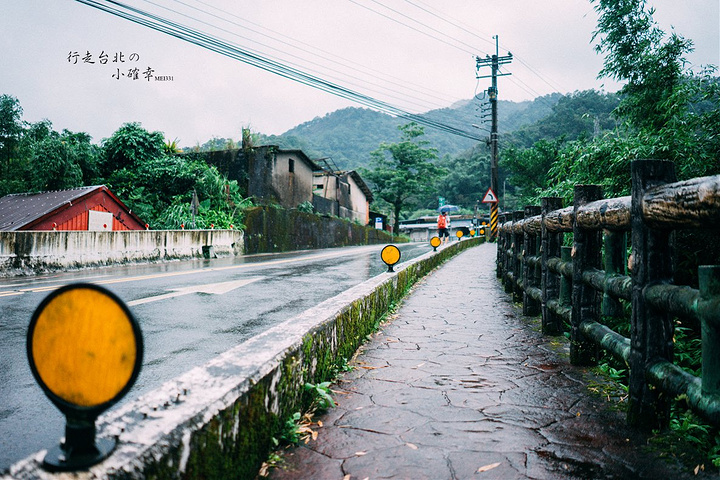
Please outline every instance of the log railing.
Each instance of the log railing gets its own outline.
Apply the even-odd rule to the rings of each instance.
[[[629,424],[648,429],[666,426],[669,421],[670,403],[677,395],[684,395],[692,409],[715,425],[720,423],[720,266],[699,266],[699,289],[673,284],[674,252],[674,231],[681,228],[720,229],[720,176],[706,177],[677,182],[672,161],[638,160],[631,163],[632,184],[630,197],[603,199],[598,185],[576,185],[573,206],[562,208],[561,198],[543,198],[541,207],[525,207],[524,211],[501,215],[498,239],[497,273],[508,293],[523,304],[523,313],[529,315],[542,314],[542,332],[552,335],[564,333],[563,322],[570,326],[570,361],[576,365],[596,365],[601,347],[628,364],[629,370]],[[702,333],[702,378],[692,376],[673,363],[674,317],[691,318],[699,322]],[[624,315],[621,299],[631,302],[630,339],[601,324],[601,316],[616,317]],[[566,233],[572,233],[572,247],[563,246]]]

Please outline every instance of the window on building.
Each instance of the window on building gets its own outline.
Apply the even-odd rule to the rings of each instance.
[[[295,162],[293,158],[289,159],[289,171],[290,173],[294,173],[295,171]]]

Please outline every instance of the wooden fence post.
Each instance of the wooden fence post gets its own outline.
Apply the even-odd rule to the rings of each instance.
[[[544,218],[548,213],[562,208],[562,198],[556,197],[546,197],[541,199],[541,213],[543,217],[541,224],[541,251],[542,261],[541,265],[542,311],[542,330],[544,334],[553,335],[558,335],[562,334],[562,319],[554,312],[546,307],[549,300],[559,299],[560,288],[559,279],[557,275],[549,270],[547,263],[550,258],[556,257],[561,258],[561,249],[564,234],[561,232],[553,233],[548,231],[545,225]]]
[[[604,251],[604,267],[606,278],[611,276],[624,275],[627,262],[626,233],[621,231],[617,231],[605,230],[603,235]],[[622,303],[617,299],[606,293],[604,293],[602,301],[602,314],[609,317],[622,317],[624,312]]]
[[[514,236],[512,230],[514,222],[514,213],[509,213],[507,218],[509,226],[506,230],[505,245],[505,275],[503,284],[505,293],[512,293],[514,288],[513,285],[513,281],[514,271],[513,273],[514,262],[513,258],[515,254]]]
[[[702,339],[702,395],[715,395],[720,394],[720,356],[718,352],[720,345],[720,326],[717,321],[718,315],[717,310],[720,294],[720,266],[714,265],[712,266],[700,266],[698,271],[699,275],[699,285],[700,301],[698,305],[698,312],[701,323]]]
[[[498,234],[497,243],[497,249],[496,272],[496,277],[502,279],[503,279],[506,273],[504,267],[505,263],[506,245],[506,241],[505,230]],[[503,225],[507,220],[506,214],[500,214],[499,217],[499,225]],[[485,234],[489,236],[486,228],[486,232]]]
[[[631,338],[628,423],[639,428],[650,430],[667,426],[669,422],[670,397],[649,386],[646,380],[646,371],[650,364],[663,359],[672,362],[673,350],[673,322],[670,313],[654,308],[645,300],[644,291],[647,286],[660,283],[671,283],[673,275],[673,254],[671,242],[672,230],[651,229],[645,224],[643,216],[643,198],[646,190],[655,186],[675,181],[674,162],[659,160],[636,160],[631,163],[632,193],[631,213],[632,241],[631,266],[632,290]]]
[[[559,303],[564,306],[570,306],[572,303],[572,279],[562,275],[560,279],[559,294]],[[572,262],[572,247],[568,246],[561,246],[561,260],[564,262]]]
[[[533,234],[535,245],[535,250],[534,255],[537,261],[534,264],[530,271],[533,278],[532,285],[542,294],[542,264],[541,266],[542,254],[541,245],[542,245],[540,232],[533,233]],[[536,304],[536,309],[532,315],[539,315],[542,311],[542,296],[541,294],[539,300],[535,294],[534,300]],[[537,213],[540,214],[540,207],[537,207]]]
[[[534,316],[540,314],[540,303],[527,294],[528,288],[532,287],[539,288],[540,284],[537,282],[536,267],[529,264],[528,257],[537,255],[538,247],[538,235],[534,233],[523,232],[523,260],[522,264],[523,292],[523,315]],[[541,214],[541,207],[537,206],[526,206],[524,210],[524,217],[528,218]]]
[[[514,282],[512,284],[513,302],[521,302],[523,297],[523,290],[521,285],[522,277],[522,263],[521,256],[524,237],[522,231],[516,233],[516,223],[517,223],[524,219],[524,211],[515,211],[513,214],[513,231],[512,235],[513,241],[513,249],[512,266]]]
[[[578,227],[576,219],[578,209],[588,203],[602,198],[601,186],[596,185],[576,185],[574,189],[573,250],[573,275],[570,356],[571,363],[575,365],[596,365],[599,357],[599,347],[593,342],[585,338],[581,331],[580,326],[584,321],[599,321],[599,293],[592,287],[586,284],[582,278],[584,272],[590,268],[601,269],[601,233],[597,231],[589,231]]]

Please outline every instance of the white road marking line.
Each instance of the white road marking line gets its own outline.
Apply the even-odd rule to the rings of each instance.
[[[222,295],[243,286],[250,284],[261,279],[263,277],[253,277],[246,279],[209,284],[198,285],[173,289],[169,293],[145,298],[127,302],[127,306],[134,306],[153,302],[193,293],[201,293]]]

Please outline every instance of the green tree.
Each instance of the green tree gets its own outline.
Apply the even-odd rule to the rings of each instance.
[[[160,156],[149,158],[133,167],[127,167],[116,171],[107,178],[107,183],[114,193],[125,200],[130,208],[145,221],[156,228],[163,211],[174,202],[175,197],[185,195],[192,190],[201,172],[202,166],[199,162],[188,162],[179,156]]]
[[[61,139],[68,148],[68,153],[72,160],[80,169],[82,173],[82,184],[86,186],[95,185],[101,183],[99,163],[100,150],[99,147],[91,143],[92,139],[90,135],[84,132],[74,132],[64,129],[61,134]]]
[[[158,219],[158,228],[176,229],[183,225],[187,228],[232,228],[243,228],[242,221],[242,210],[251,205],[250,200],[241,197],[239,184],[234,180],[229,180],[218,171],[216,167],[200,162],[193,163],[195,170],[195,182],[191,189],[183,194],[177,195],[172,199],[172,203],[161,213]],[[197,196],[199,202],[197,212],[193,213],[192,208],[193,191]]]
[[[641,129],[648,128],[656,132],[671,119],[673,112],[669,110],[667,102],[683,79],[683,56],[692,50],[692,42],[674,33],[665,41],[665,34],[657,25],[653,19],[654,9],[647,9],[645,0],[593,0],[599,14],[598,27],[592,39],[600,39],[595,48],[597,52],[605,55],[603,68],[599,75],[627,82],[620,92],[623,98],[617,111],[633,125]]]
[[[25,175],[28,180],[26,189],[37,191],[59,190],[94,184],[99,181],[98,160],[98,148],[91,144],[91,137],[86,133],[75,133],[66,129],[59,133],[53,129],[52,123],[46,119],[30,125],[24,130],[21,151],[26,153],[28,160]]]
[[[10,160],[14,154],[23,132],[22,115],[23,111],[18,99],[9,95],[4,94],[0,96],[0,167],[4,167],[8,165]],[[1,171],[4,175],[7,172]]]
[[[164,135],[160,132],[150,132],[143,128],[139,122],[124,123],[110,138],[103,139],[102,144],[103,153],[101,167],[102,173],[106,176],[125,168],[135,168],[146,162],[163,156],[165,147]]]
[[[15,98],[4,95],[0,98],[0,114],[2,126],[1,143],[5,161],[0,163],[0,195],[17,192],[59,190],[90,184],[98,179],[97,160],[97,148],[90,143],[91,137],[85,133],[74,133],[64,129],[61,134],[54,130],[51,122],[46,119],[30,124],[20,121],[22,109]]]
[[[18,100],[10,95],[0,95],[0,196],[26,190],[27,155],[22,154],[22,138],[24,130],[24,125],[22,121],[22,109]]]
[[[527,150],[509,148],[503,155],[503,166],[511,170],[511,181],[524,189],[527,200],[547,195],[556,195],[571,200],[573,184],[590,183],[602,185],[605,196],[627,195],[629,188],[629,163],[636,158],[654,158],[674,160],[680,178],[720,173],[720,164],[717,160],[720,143],[717,133],[720,122],[720,85],[712,67],[700,73],[683,72],[683,56],[691,50],[692,43],[676,34],[666,37],[653,20],[653,9],[647,9],[645,0],[593,0],[600,15],[594,38],[598,40],[597,51],[606,55],[603,69],[599,74],[626,82],[619,95],[620,102],[613,114],[621,123],[612,130],[612,122],[607,123],[608,130],[603,129],[603,119],[613,99],[604,99],[588,94],[559,102],[550,117],[524,131],[539,133],[533,147]],[[600,132],[594,131],[592,136],[575,134],[587,130],[589,124],[582,128],[585,110],[599,120]],[[513,134],[512,138],[528,139],[533,137]],[[554,128],[556,133],[542,140],[542,133],[551,134]]]
[[[201,145],[197,144],[194,148],[186,149],[186,151],[205,152],[233,149],[238,148],[237,142],[231,138],[224,138],[214,137]]]
[[[45,191],[62,190],[82,186],[82,171],[75,161],[73,148],[57,135],[50,135],[35,144],[33,148],[30,186],[33,191]]]
[[[552,112],[546,117],[502,137],[503,144],[528,148],[540,140],[549,140],[562,138],[568,141],[580,140],[593,138],[608,130],[616,129],[617,121],[612,114],[619,104],[619,98],[617,94],[600,93],[594,90],[586,90],[562,96],[552,108]]]
[[[540,192],[548,188],[550,180],[550,171],[552,167],[559,158],[559,152],[565,142],[561,138],[553,140],[540,140],[535,143],[532,148],[520,149],[513,147],[504,150],[501,162],[502,167],[509,172],[508,180],[513,186],[518,188],[523,198],[532,198]]]
[[[372,171],[363,169],[362,176],[372,184],[374,193],[377,197],[390,205],[394,214],[394,231],[398,231],[400,216],[403,210],[411,208],[415,205],[419,196],[434,191],[438,177],[446,172],[432,162],[437,158],[437,150],[427,147],[428,142],[417,139],[425,133],[422,127],[413,122],[399,127],[402,134],[401,141],[397,143],[382,143],[379,148],[371,153],[371,163]]]
[[[446,198],[446,202],[473,210],[490,186],[490,156],[488,146],[484,143],[479,143],[476,147],[465,153],[454,158],[448,157],[442,159],[439,164],[449,173],[438,180],[438,189],[441,195]],[[430,202],[425,202],[429,206],[438,207]]]

